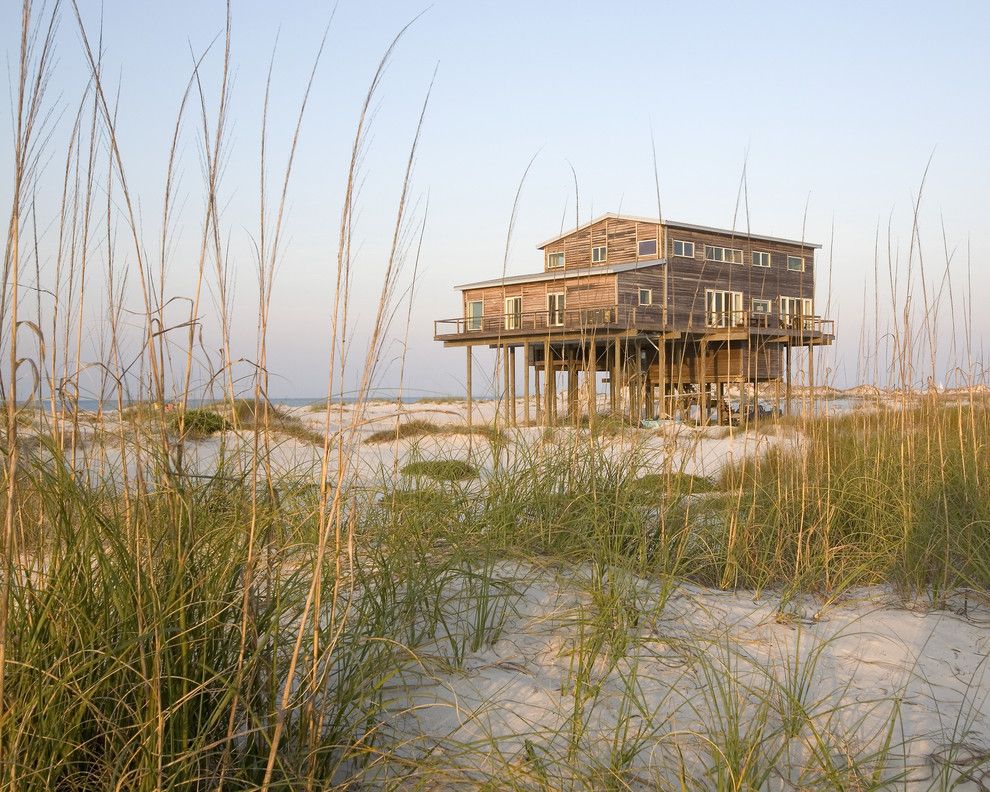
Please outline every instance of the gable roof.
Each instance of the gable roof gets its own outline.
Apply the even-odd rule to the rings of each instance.
[[[455,289],[461,290],[527,283],[560,280],[606,274],[613,274],[652,267],[667,263],[664,259],[621,263],[612,265],[594,265],[590,267],[545,271],[528,274],[508,276],[454,286]]]
[[[586,229],[606,219],[612,219],[657,224],[667,227],[733,236],[738,238],[797,245],[811,248],[820,249],[820,244],[806,241],[751,233],[738,229],[734,230],[668,220],[615,213],[606,213],[579,226],[536,245],[538,249],[542,249],[562,239],[575,233]]]

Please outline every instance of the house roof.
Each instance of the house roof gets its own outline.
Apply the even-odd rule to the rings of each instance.
[[[537,245],[537,249],[542,249],[572,234],[585,229],[605,219],[618,219],[630,221],[659,224],[669,228],[677,228],[696,231],[722,234],[741,238],[798,245],[817,249],[821,248],[821,244],[805,241],[751,233],[738,229],[734,230],[681,222],[614,213],[606,213],[584,224],[560,234]]]
[[[611,265],[596,265],[588,267],[552,270],[520,275],[515,275],[458,285],[453,288],[461,290],[526,283],[561,280],[585,277],[590,275],[613,274],[639,269],[644,269],[666,263],[664,259],[657,259],[644,261],[622,263]]]

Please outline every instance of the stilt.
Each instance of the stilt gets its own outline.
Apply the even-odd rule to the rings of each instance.
[[[576,424],[579,419],[578,380],[578,370],[576,356],[573,352],[567,358],[567,384],[568,406],[568,416],[571,421]]]
[[[808,385],[809,393],[810,415],[815,414],[815,394],[814,349],[814,345],[810,343],[808,345]]]
[[[469,431],[468,437],[471,438],[471,430],[473,423],[473,399],[472,376],[473,372],[472,359],[472,346],[468,345],[466,348],[466,420]]]
[[[620,410],[619,403],[621,399],[620,386],[620,341],[617,337],[612,345],[612,349],[610,375],[610,407],[613,415],[617,414]]]
[[[505,427],[510,426],[510,396],[509,391],[510,387],[509,360],[508,347],[503,345],[501,348],[503,367],[503,408]]]
[[[791,403],[792,395],[792,372],[791,349],[789,343],[785,348],[785,396],[785,415],[790,416],[792,411]]]
[[[667,418],[666,393],[667,373],[666,368],[667,366],[666,341],[660,338],[657,345],[658,347],[659,399],[658,418]]]
[[[542,426],[543,424],[543,405],[545,400],[541,386],[540,368],[534,363],[533,369],[534,373],[534,391],[535,413],[536,424]]]
[[[707,341],[702,339],[699,344],[699,374],[698,378],[699,390],[699,395],[698,399],[700,412],[699,421],[702,426],[707,426],[708,422],[708,403],[707,380]]]
[[[545,377],[544,390],[544,422],[547,427],[553,424],[553,403],[555,399],[553,392],[555,388],[551,357],[551,348],[548,340],[544,344],[544,373]]]
[[[528,426],[530,422],[530,376],[529,369],[530,347],[528,340],[523,346],[524,358],[523,392],[524,416],[524,424]]]
[[[588,427],[593,429],[597,411],[597,346],[593,339],[587,347],[584,371],[585,377],[586,393],[588,405]]]
[[[516,351],[515,347],[508,347],[507,350],[509,366],[509,393],[510,415],[510,423],[513,427],[517,426],[517,410],[516,387]]]

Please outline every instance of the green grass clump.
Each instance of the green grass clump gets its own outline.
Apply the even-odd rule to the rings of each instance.
[[[475,466],[463,460],[422,460],[409,463],[401,468],[402,474],[413,477],[423,477],[439,481],[460,481],[478,477],[479,473]]]
[[[415,419],[402,422],[397,427],[376,431],[365,439],[366,444],[374,444],[392,442],[398,439],[411,439],[434,435],[474,435],[483,437],[493,442],[499,442],[505,439],[502,432],[489,425],[468,426],[459,424],[450,424],[440,425],[433,422],[421,419]]]
[[[648,498],[656,496],[678,496],[699,493],[708,493],[717,491],[717,487],[710,479],[677,471],[666,473],[648,473],[633,480],[628,484],[630,491],[634,494],[640,494]]]
[[[192,437],[207,437],[214,434],[225,431],[231,427],[230,422],[223,416],[209,408],[196,408],[187,411],[181,424],[185,432]],[[173,420],[176,430],[181,425],[177,415]]]

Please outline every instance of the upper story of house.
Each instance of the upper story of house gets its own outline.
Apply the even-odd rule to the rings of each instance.
[[[665,329],[702,329],[708,327],[790,328],[796,323],[807,330],[811,319],[818,320],[814,308],[816,243],[684,223],[612,214],[608,214],[539,244],[544,266],[539,272],[459,285],[463,298],[461,323],[453,328],[458,333],[499,334],[598,327],[650,331]],[[438,323],[437,336],[445,335]]]

